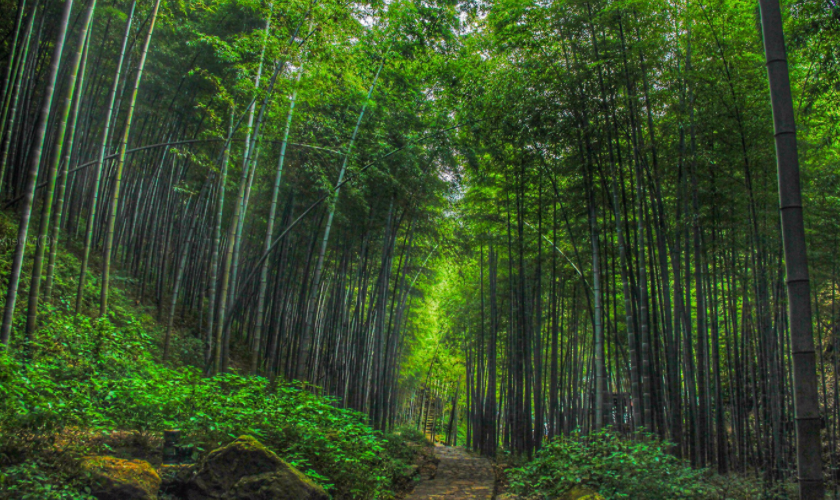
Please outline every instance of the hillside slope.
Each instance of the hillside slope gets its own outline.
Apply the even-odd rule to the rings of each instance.
[[[114,288],[110,317],[72,316],[70,295],[75,294],[78,259],[64,248],[58,254],[55,292],[52,304],[42,301],[41,327],[33,338],[26,339],[17,327],[9,351],[0,352],[0,498],[31,499],[88,499],[84,474],[80,474],[78,458],[92,454],[143,459],[158,467],[161,462],[162,430],[176,428],[182,430],[182,444],[193,448],[193,460],[240,435],[252,435],[326,489],[335,498],[394,498],[396,485],[406,488],[404,473],[415,456],[401,435],[373,431],[362,414],[339,408],[335,400],[315,395],[296,384],[228,373],[205,379],[194,364],[201,344],[185,328],[175,336],[176,359],[166,365],[159,363],[163,328],[127,288]],[[15,236],[14,225],[5,214],[0,215],[0,237],[4,242]],[[5,245],[0,256],[0,277],[6,278],[13,247]],[[96,275],[88,276],[86,296],[96,298]],[[23,323],[25,300],[19,302],[17,320]],[[21,284],[29,284],[27,274]]]

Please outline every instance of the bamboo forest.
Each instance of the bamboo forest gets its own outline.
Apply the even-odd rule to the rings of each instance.
[[[0,500],[749,500],[826,500],[840,497],[840,0],[0,0]]]

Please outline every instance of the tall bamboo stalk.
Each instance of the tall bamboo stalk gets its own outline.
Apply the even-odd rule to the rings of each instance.
[[[320,284],[325,255],[341,185],[342,185],[345,177],[348,160],[352,152],[355,141],[369,101],[376,87],[379,76],[387,57],[387,49],[381,61],[360,112],[344,157],[335,189],[330,198],[326,225],[322,239],[314,276],[310,299],[307,306],[306,321],[299,347],[296,373],[299,379],[306,379],[307,364],[310,356],[312,331],[314,327],[314,318],[317,307],[317,298],[320,291]]]
[[[125,164],[126,151],[136,104],[137,95],[145,64],[161,0],[156,0],[150,18],[149,27],[142,50],[135,80],[130,99],[127,117],[118,155],[114,185],[110,201],[106,226],[106,236],[103,254],[103,263],[99,313],[101,316],[107,314],[111,266],[114,237],[114,231],[120,196],[123,169]]]
[[[86,225],[84,247],[76,297],[75,312],[78,316],[80,312],[84,296],[84,290],[95,225],[102,172],[109,141],[110,123],[115,117],[115,102],[130,34],[136,6],[136,0],[133,0],[127,20],[118,62],[108,101],[108,109],[105,116],[99,150],[99,154],[94,177],[94,182],[90,193],[91,199],[90,210]]]
[[[49,166],[46,172],[47,178],[47,185],[41,209],[41,216],[36,244],[29,295],[26,329],[27,335],[33,333],[37,327],[37,317],[40,294],[40,288],[46,248],[49,243],[47,239],[49,234],[55,190],[59,167],[62,157],[68,120],[72,109],[72,104],[88,30],[96,4],[96,0],[90,0],[85,12],[69,74],[69,79],[65,97],[61,104],[58,119],[58,131]]]
[[[0,327],[0,344],[9,345],[21,272],[28,234],[33,202],[43,148],[46,129],[59,70],[70,15],[72,8],[72,0],[65,0],[62,14],[60,19],[45,91],[41,108],[38,115],[35,130],[35,137],[31,144],[26,182],[17,239],[8,284],[2,327]]]
[[[812,331],[810,283],[802,206],[795,119],[791,91],[780,4],[778,0],[759,0],[767,70],[774,123],[781,219],[789,312],[790,346],[793,366],[794,402],[800,500],[824,500],[823,472],[822,468],[821,421],[817,387],[816,358]]]
[[[304,70],[299,67],[296,79],[296,87],[291,96],[289,108],[274,182],[267,223],[266,234],[263,247],[263,253],[268,251],[273,240],[274,225],[281,181],[290,131],[297,95],[297,85]],[[253,375],[258,372],[258,359],[262,344],[262,334],[266,291],[267,287],[268,267],[267,258],[262,265],[258,295],[256,324],[252,344],[250,363],[250,370]]]
[[[67,134],[71,142],[64,149],[63,158],[59,165],[61,169],[56,196],[56,206],[52,216],[53,220],[49,236],[50,250],[48,260],[44,295],[47,301],[51,300],[54,281],[54,276],[60,230],[64,209],[65,196],[70,162],[76,145],[76,136],[79,113],[83,96],[87,66],[87,61],[93,24],[91,19],[87,27],[87,33],[84,40],[84,53],[82,57],[82,65],[79,71],[78,88],[74,97],[70,123]]]

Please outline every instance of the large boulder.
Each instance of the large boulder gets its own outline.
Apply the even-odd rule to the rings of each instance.
[[[328,496],[322,488],[313,483],[301,473],[287,464],[286,469],[254,476],[247,476],[238,481],[233,488],[223,499],[227,500],[327,500]]]
[[[323,489],[312,482],[251,436],[242,436],[227,445],[213,451],[201,462],[186,487],[186,495],[189,500],[324,500],[328,498]]]
[[[161,479],[153,468],[148,462],[141,460],[128,460],[105,456],[84,457],[81,462],[81,469],[89,475],[90,481],[91,494],[99,500],[156,500],[161,483]]]

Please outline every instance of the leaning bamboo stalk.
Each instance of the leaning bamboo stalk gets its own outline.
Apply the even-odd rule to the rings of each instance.
[[[9,345],[19,283],[28,234],[33,202],[39,167],[44,145],[45,134],[61,60],[70,15],[72,8],[72,0],[66,0],[64,4],[50,66],[48,79],[43,97],[42,105],[37,118],[34,137],[31,146],[29,157],[29,169],[26,176],[26,180],[24,202],[22,207],[17,239],[10,273],[2,326],[0,326],[0,344]]]
[[[125,163],[125,156],[133,118],[139,86],[142,76],[160,4],[160,0],[156,0],[151,16],[149,29],[146,36],[139,63],[137,73],[129,103],[128,113],[117,162],[114,186],[110,201],[110,205],[106,227],[106,236],[103,257],[102,284],[101,289],[99,314],[103,315],[107,313],[110,278],[111,261],[113,250],[114,232],[122,178],[122,174]]]
[[[286,151],[297,95],[297,87],[292,94],[283,137],[273,188],[265,239],[263,247],[263,253],[267,251],[273,239],[274,224],[281,180],[285,161]],[[267,259],[262,265],[258,296],[256,323],[250,361],[250,369],[252,374],[257,373],[259,353],[261,346],[261,338],[264,316],[265,298],[267,286],[268,262]],[[302,68],[298,68],[297,81],[299,83],[302,73]]]
[[[78,83],[73,100],[70,122],[67,133],[69,144],[63,150],[63,157],[58,164],[61,169],[56,196],[55,209],[52,214],[52,225],[50,229],[48,243],[50,247],[48,258],[44,295],[47,301],[51,300],[54,278],[55,263],[57,254],[60,226],[63,213],[69,165],[75,145],[76,135],[76,127],[78,120],[80,105],[83,95],[90,38],[92,31],[92,13],[95,8],[96,0],[92,0],[90,8],[91,15],[88,19],[88,23],[79,41],[80,46],[78,55],[81,59],[81,66],[78,70]]]
[[[245,197],[248,168],[243,168],[240,185],[238,200],[234,206],[234,212],[231,225],[228,232],[228,241],[224,260],[220,295],[218,304],[219,310],[219,318],[216,335],[216,371],[226,371],[229,355],[228,351],[230,318],[228,311],[232,313],[234,292],[228,300],[228,290],[236,282],[235,267],[241,235],[240,225],[241,215],[247,204]],[[278,77],[286,66],[286,61],[278,59],[274,61],[275,67],[267,88],[266,94],[263,98],[253,134],[246,148],[247,157],[245,164],[255,168],[256,156],[259,151],[257,144],[268,104]],[[297,26],[290,39],[290,45],[297,39],[299,31],[311,10]],[[256,97],[249,104],[254,105],[256,101]]]
[[[238,273],[238,268],[242,233],[248,206],[251,188],[258,163],[259,151],[258,139],[260,124],[254,130],[254,123],[256,108],[254,101],[248,111],[245,139],[246,148],[243,155],[242,174],[243,183],[247,179],[247,186],[244,191],[240,190],[240,195],[238,203],[242,205],[239,211],[239,216],[234,222],[236,229],[230,274],[231,288],[236,289]],[[264,65],[265,52],[270,33],[273,10],[273,2],[270,6],[270,11],[264,27],[263,43],[261,48],[257,70],[255,77],[254,86],[255,93],[259,91]],[[277,66],[272,77],[272,85],[277,76]]]
[[[378,79],[387,57],[387,50],[386,50],[369,90],[361,111],[359,115],[344,157],[336,186],[330,198],[328,217],[322,240],[311,291],[311,296],[308,305],[309,309],[306,313],[303,334],[299,344],[297,377],[303,380],[307,368],[306,364],[309,357],[310,343],[317,304],[317,299],[325,255],[339,194],[345,176],[349,156],[352,152],[356,137],[371,97],[376,87]]]
[[[109,106],[105,117],[98,161],[96,163],[96,172],[94,176],[94,182],[91,192],[91,203],[90,212],[87,220],[85,234],[85,241],[76,297],[75,310],[76,315],[80,313],[84,294],[84,288],[92,243],[98,205],[98,200],[102,174],[102,170],[109,140],[110,123],[114,115],[116,95],[119,85],[123,65],[136,6],[136,0],[132,3],[123,37],[123,42],[117,67],[109,98]]]

